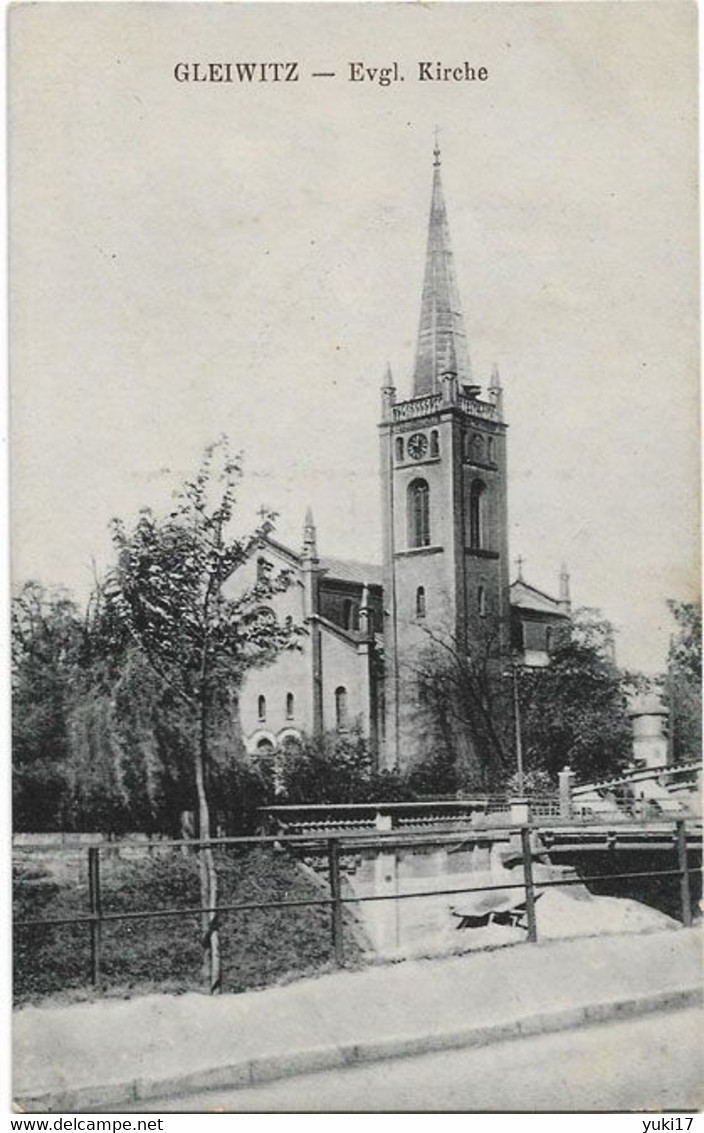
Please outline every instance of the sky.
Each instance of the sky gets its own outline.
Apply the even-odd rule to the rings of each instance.
[[[409,395],[420,300],[436,124],[457,274],[476,381],[487,383],[492,362],[501,368],[509,433],[510,556],[522,555],[526,580],[555,594],[561,561],[571,569],[573,602],[598,608],[617,625],[619,662],[652,671],[662,668],[671,627],[664,600],[694,598],[699,582],[696,14],[693,4],[586,4],[38,4],[10,9],[11,413],[12,562],[15,583],[31,577],[86,597],[95,573],[110,563],[109,519],[133,518],[142,505],[162,509],[208,443],[224,431],[246,456],[240,515],[245,528],[261,502],[279,511],[278,538],[298,548],[306,505],[315,512],[321,553],[379,562],[381,552],[378,450],[379,386],[390,363],[400,398]],[[299,83],[178,83],[173,76],[176,62],[297,60]],[[464,64],[488,69],[486,82],[418,82],[418,61]],[[386,86],[348,81],[348,64],[397,64],[405,80]]]

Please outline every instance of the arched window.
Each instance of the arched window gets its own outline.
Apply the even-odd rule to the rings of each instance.
[[[421,619],[425,617],[426,613],[426,603],[425,590],[423,586],[417,587],[416,596],[416,618]]]
[[[261,754],[271,754],[274,750],[274,746],[269,738],[263,737],[257,742],[256,751]]]
[[[347,698],[347,691],[342,685],[335,689],[335,704],[336,726],[338,731],[344,730],[347,726],[348,713]]]
[[[437,430],[432,430],[430,434],[430,457],[439,457],[439,435]]]
[[[487,461],[490,463],[494,463],[495,459],[495,441],[493,437],[489,437],[487,440]]]
[[[404,457],[404,441],[402,437],[397,437],[395,442],[396,454],[396,459],[399,463],[403,461]]]
[[[343,605],[343,624],[346,629],[356,631],[359,629],[359,607],[357,603],[351,599],[345,599]]]
[[[472,458],[476,461],[480,463],[484,461],[485,446],[483,437],[479,434],[474,434],[472,441]]]
[[[289,692],[286,696],[286,716],[287,720],[291,720],[294,718],[295,706],[295,699],[293,693]]]
[[[487,598],[485,585],[481,584],[478,588],[477,595],[478,612],[480,617],[486,617],[487,611]]]
[[[257,581],[260,582],[266,580],[269,576],[272,564],[264,557],[260,556],[257,560]]]
[[[480,480],[474,480],[471,486],[470,493],[470,546],[475,549],[484,548],[485,542],[486,485]]]
[[[429,501],[429,488],[427,482],[416,478],[408,487],[408,524],[409,546],[414,547],[424,547],[430,545]]]
[[[266,721],[266,698],[263,694],[258,697],[258,720],[262,722]]]

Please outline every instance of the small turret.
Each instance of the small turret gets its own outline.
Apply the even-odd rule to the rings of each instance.
[[[302,556],[304,559],[317,560],[317,533],[312,511],[309,506],[306,511],[303,530],[303,539]]]
[[[396,393],[390,363],[387,366],[381,388],[381,418],[383,422],[391,419],[393,415],[393,409],[396,399]]]
[[[498,366],[495,362],[492,367],[489,389],[489,396],[496,406],[498,420],[503,420],[503,393]]]
[[[566,564],[562,563],[559,579],[559,604],[561,609],[567,614],[571,613],[572,607],[570,593],[570,576]]]
[[[363,639],[369,639],[373,634],[372,612],[370,602],[370,594],[368,584],[364,583],[362,591],[361,602],[359,612],[359,625],[360,633]]]

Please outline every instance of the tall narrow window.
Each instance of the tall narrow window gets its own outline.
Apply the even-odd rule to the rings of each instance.
[[[266,697],[261,694],[258,698],[258,719],[261,723],[266,721]]]
[[[494,463],[495,459],[495,441],[493,437],[489,437],[487,440],[487,459],[489,463]]]
[[[286,716],[287,720],[291,720],[294,718],[295,704],[294,693],[288,692],[286,698]]]
[[[417,588],[416,595],[416,619],[423,619],[426,615],[426,599],[424,587],[421,586]]]
[[[486,485],[480,480],[473,480],[470,491],[470,546],[475,549],[479,549],[485,547],[485,522],[486,500]]]
[[[439,435],[437,430],[432,430],[430,434],[430,457],[439,457]]]
[[[398,463],[402,462],[404,458],[404,441],[402,437],[397,437],[395,442],[396,452],[396,459]]]
[[[426,481],[417,479],[411,482],[408,489],[409,546],[414,547],[424,547],[430,545],[429,488]]]
[[[347,696],[347,691],[343,686],[339,686],[335,691],[335,704],[336,726],[338,731],[344,730],[347,726],[348,713]]]
[[[487,600],[486,589],[484,585],[479,585],[477,593],[477,599],[479,616],[483,618],[486,617],[487,611]]]
[[[343,624],[346,629],[356,631],[359,629],[359,607],[357,603],[351,599],[345,599],[343,605]]]

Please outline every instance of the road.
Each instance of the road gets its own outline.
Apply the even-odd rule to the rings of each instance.
[[[245,1090],[214,1091],[154,1102],[151,1112],[355,1112],[454,1111],[458,1112],[571,1111],[657,1109],[699,1109],[704,1102],[703,1014],[698,1008],[650,1015],[625,1022],[603,1024],[485,1047],[438,1053],[288,1079]]]

